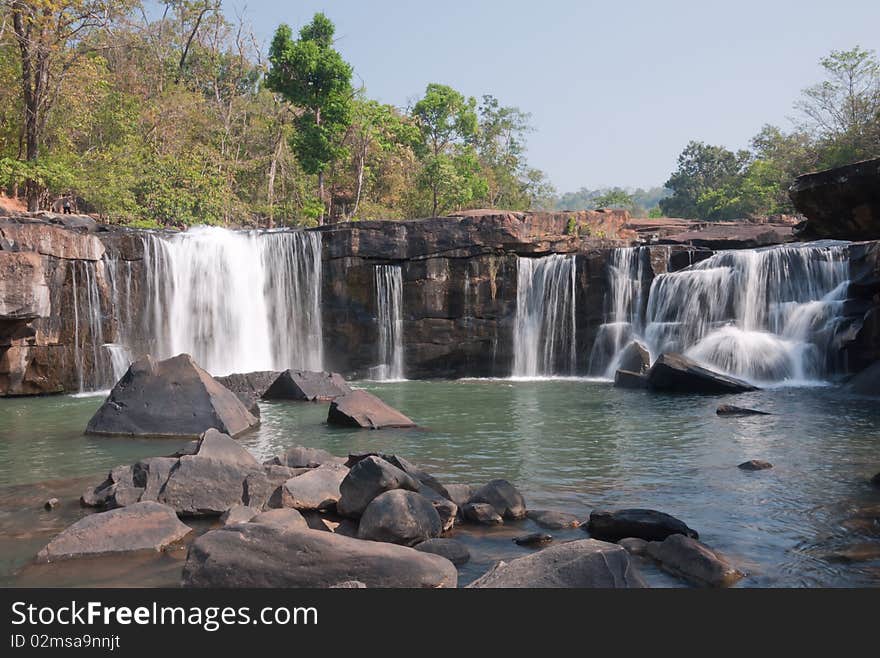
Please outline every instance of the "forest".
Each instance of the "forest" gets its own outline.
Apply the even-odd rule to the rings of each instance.
[[[744,151],[693,141],[680,154],[677,168],[663,186],[648,190],[616,187],[557,195],[546,175],[527,162],[527,138],[534,128],[529,113],[487,93],[475,99],[437,81],[427,84],[421,97],[405,109],[374,101],[334,45],[334,24],[322,13],[303,26],[280,25],[267,49],[257,40],[244,17],[230,18],[219,0],[170,0],[159,4],[128,0],[3,0],[0,33],[0,187],[33,210],[57,208],[64,200],[109,222],[145,227],[184,226],[196,223],[254,226],[305,225],[369,218],[397,219],[444,214],[467,208],[542,209],[626,208],[635,215],[673,216],[714,220],[791,213],[786,190],[797,174],[880,154],[880,65],[874,52],[860,48],[831,54],[820,62],[824,80],[805,90],[796,104],[799,120],[791,131],[765,125]]]

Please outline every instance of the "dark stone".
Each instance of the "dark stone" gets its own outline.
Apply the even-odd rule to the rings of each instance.
[[[359,517],[374,498],[387,491],[401,489],[417,492],[420,487],[419,482],[405,472],[382,459],[373,455],[360,461],[353,466],[340,484],[340,498],[337,504],[337,510],[342,516]]]
[[[467,547],[462,543],[454,539],[444,538],[432,538],[415,545],[416,550],[441,556],[451,561],[454,565],[458,566],[467,563],[470,559],[470,553]]]
[[[340,374],[334,373],[292,370],[286,370],[280,374],[262,395],[263,399],[272,400],[317,401],[331,401],[353,391]]]
[[[206,372],[196,365],[189,355],[182,355],[158,362],[148,356],[135,362],[114,387],[107,399],[87,424],[86,434],[171,437],[198,437],[211,427],[236,438],[260,423],[245,407],[236,395],[218,383]]]
[[[457,519],[458,513],[458,506],[450,500],[442,498],[439,495],[435,496],[427,496],[441,520],[442,527],[442,531],[446,532],[452,529]],[[421,496],[426,494],[424,486],[421,491]]]
[[[614,386],[618,388],[633,389],[644,389],[648,387],[648,379],[646,375],[619,369],[615,373],[614,382]]]
[[[327,420],[328,424],[346,427],[355,427],[368,429],[399,428],[416,427],[413,421],[375,396],[363,390],[355,390],[350,393],[336,399],[331,403]]]
[[[749,471],[756,471],[769,469],[774,467],[772,464],[766,461],[758,460],[749,460],[738,465],[738,468]]]
[[[616,543],[625,549],[630,554],[636,556],[641,556],[645,555],[649,542],[639,538],[633,537],[629,537],[618,540]]]
[[[362,539],[395,543],[410,546],[440,535],[443,530],[441,519],[431,503],[418,493],[396,489],[384,493],[373,499],[364,511],[360,520],[358,536]]]
[[[639,588],[647,586],[638,571],[631,562],[626,551],[617,545],[591,539],[587,539],[558,544],[506,563],[501,562],[467,587],[474,588]]]
[[[449,500],[453,502],[460,508],[464,506],[470,499],[476,490],[474,486],[467,484],[446,484],[445,488],[447,492]]]
[[[633,537],[643,539],[647,541],[661,541],[673,534],[683,534],[696,539],[699,535],[683,522],[668,514],[654,510],[646,509],[624,509],[616,511],[592,511],[586,527],[592,537],[602,540],[615,542],[625,538]]]
[[[214,429],[208,429],[200,438],[195,455],[201,458],[213,459],[231,464],[247,469],[257,469],[261,466],[254,456],[243,446],[229,436]]]
[[[468,503],[461,507],[462,514],[465,519],[472,522],[487,525],[499,525],[503,524],[503,519],[495,510],[494,506],[484,503]]]
[[[172,471],[178,464],[178,458],[170,457],[153,457],[138,461],[132,467],[133,480],[137,486],[143,486],[143,492],[139,499],[157,501],[160,494]]]
[[[720,416],[738,416],[761,415],[772,415],[768,412],[762,411],[730,405],[721,405],[716,409],[716,414]]]
[[[373,452],[367,452],[363,453],[350,454],[345,463],[349,468],[366,457],[371,456],[376,456],[381,458],[395,466],[410,475],[424,485],[445,498],[449,499],[449,493],[443,485],[430,474],[420,469],[407,460],[396,455]]]
[[[257,371],[249,373],[235,373],[225,376],[219,377],[215,377],[215,380],[234,393],[252,399],[259,399],[278,377],[281,373],[278,371]]]
[[[191,587],[216,587],[295,588],[306,587],[329,588],[345,581],[358,580],[368,587],[413,588],[457,587],[457,571],[452,563],[444,558],[394,544],[364,541],[317,530],[286,532],[273,526],[248,523],[209,532],[198,538],[191,546],[183,573],[183,585]]]
[[[557,529],[576,528],[582,526],[582,520],[578,517],[574,515],[556,511],[540,510],[528,510],[527,517],[538,525],[548,529]]]
[[[880,362],[877,362],[870,366],[850,378],[846,385],[846,389],[855,394],[873,397],[880,397]]]
[[[321,449],[294,446],[286,450],[283,454],[275,456],[266,462],[268,464],[275,464],[295,468],[313,468],[330,463],[341,463],[343,460]]]
[[[679,354],[663,354],[655,362],[647,375],[650,389],[678,393],[704,393],[708,394],[729,393],[739,393],[758,390],[756,387],[744,381],[715,372],[698,364],[691,359]]]
[[[249,506],[261,509],[282,507],[282,488],[285,482],[292,478],[305,473],[312,469],[297,469],[276,465],[263,465],[260,470],[248,474],[244,482],[243,502]]]
[[[880,473],[876,473],[871,479],[871,484],[876,487],[880,488]]]
[[[728,587],[746,575],[736,569],[724,558],[695,539],[679,534],[674,534],[662,541],[651,541],[646,548],[646,554],[658,561],[664,569],[682,577],[693,584],[712,587]]]
[[[341,496],[340,486],[344,478],[348,475],[349,469],[342,465],[330,463],[319,467],[287,480],[283,486],[281,494],[283,506],[303,510],[334,510]]]
[[[248,522],[260,513],[260,509],[243,505],[235,505],[222,514],[219,521],[225,526]]]
[[[253,524],[264,525],[270,525],[285,531],[291,531],[308,530],[309,526],[306,520],[298,510],[285,508],[283,509],[274,509],[262,512],[253,517],[249,522]]]
[[[470,503],[485,503],[491,505],[502,518],[509,519],[520,519],[525,517],[527,512],[524,499],[517,489],[508,481],[501,479],[491,481],[476,491],[470,499]]]
[[[553,535],[538,532],[516,537],[512,540],[519,546],[531,547],[542,546],[547,544],[553,541]]]
[[[632,341],[625,347],[621,353],[618,364],[619,369],[625,371],[638,374],[646,373],[650,366],[650,355],[647,349],[638,341]]]
[[[81,496],[81,503],[86,506],[107,509],[122,507],[138,502],[144,493],[144,484],[138,485],[135,481],[134,467],[127,465],[122,465],[112,469],[105,480],[95,487],[87,489]]]
[[[151,501],[145,501],[122,508],[86,516],[67,528],[54,538],[36,555],[39,561],[48,562],[89,555],[100,555],[144,550],[159,551],[169,544],[182,538],[190,532],[190,528],[179,521],[173,509]]]
[[[171,507],[181,516],[219,516],[231,507],[241,504],[249,504],[244,498],[245,481],[250,474],[258,471],[259,467],[248,468],[232,462],[195,455],[181,457],[176,468],[172,472],[158,497],[158,501]]]

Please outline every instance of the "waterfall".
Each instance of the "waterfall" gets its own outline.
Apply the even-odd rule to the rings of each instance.
[[[73,309],[74,359],[79,393],[105,389],[111,377],[107,356],[104,351],[104,317],[102,309],[100,283],[104,266],[104,262],[71,261],[71,276]]]
[[[296,231],[242,232],[213,227],[196,227],[177,235],[149,234],[144,239],[144,262],[148,303],[145,311],[152,344],[146,347],[159,358],[166,358],[183,352],[191,354],[197,363],[214,375],[293,368],[320,370],[323,366],[322,330],[320,309],[321,239],[317,233]]]
[[[403,328],[402,297],[403,291],[401,266],[379,265],[375,269],[375,278],[377,302],[377,315],[379,334],[378,348],[379,366],[376,373],[378,380],[404,380],[403,349]]]
[[[551,255],[541,258],[518,258],[517,301],[514,331],[514,354],[513,377],[518,378],[529,378],[559,375],[574,375],[576,367],[576,310],[575,305],[576,260],[574,255]]]

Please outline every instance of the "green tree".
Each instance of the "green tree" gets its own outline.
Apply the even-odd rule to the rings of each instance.
[[[738,211],[736,204],[727,198],[719,198],[720,190],[729,190],[743,174],[744,169],[751,157],[748,151],[733,152],[723,147],[710,145],[692,140],[678,157],[678,167],[665,184],[668,189],[672,190],[672,195],[659,201],[659,207],[667,216],[706,219],[728,219],[736,216]]]
[[[616,208],[628,210],[633,210],[636,205],[632,195],[622,188],[614,188],[593,199],[594,208]]]
[[[324,175],[335,161],[347,155],[341,141],[350,124],[353,92],[351,84],[352,68],[333,47],[334,25],[323,13],[317,13],[311,22],[300,30],[299,39],[293,42],[291,28],[282,24],[276,31],[270,49],[269,60],[271,65],[267,77],[267,87],[280,94],[300,110],[295,119],[296,130],[291,147],[305,173],[318,176],[318,196],[325,207]],[[323,210],[318,223],[323,223]]]

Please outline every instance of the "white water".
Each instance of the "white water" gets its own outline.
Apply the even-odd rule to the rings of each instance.
[[[752,250],[725,251],[680,271],[658,275],[652,282],[645,319],[629,334],[647,345],[653,359],[663,352],[680,352],[717,370],[761,384],[818,382],[834,370],[832,343],[848,288],[849,269],[846,245],[831,243],[799,244]],[[633,270],[628,273],[611,269],[612,277],[634,277]],[[622,285],[612,281],[612,288]],[[615,365],[612,357],[609,370]]]
[[[575,293],[576,263],[574,255],[553,255],[540,258],[518,258],[517,303],[514,332],[514,353],[513,378],[527,379],[561,375],[574,375],[576,367],[576,310]]]
[[[401,267],[392,265],[378,265],[375,269],[375,277],[377,308],[377,318],[379,334],[378,347],[379,366],[375,371],[375,378],[379,380],[404,380],[403,327],[402,296],[403,292]]]
[[[238,232],[215,227],[197,227],[171,237],[154,234],[144,237],[144,264],[147,274],[148,332],[155,342],[147,348],[159,359],[186,352],[213,375],[293,368],[320,370],[323,364],[322,332],[320,309],[321,262],[319,234],[303,232]]]
[[[107,356],[103,350],[104,340],[104,318],[101,300],[100,280],[103,279],[105,262],[71,261],[71,272],[74,330],[74,359],[79,392],[83,393],[105,387],[109,379],[111,371]]]

